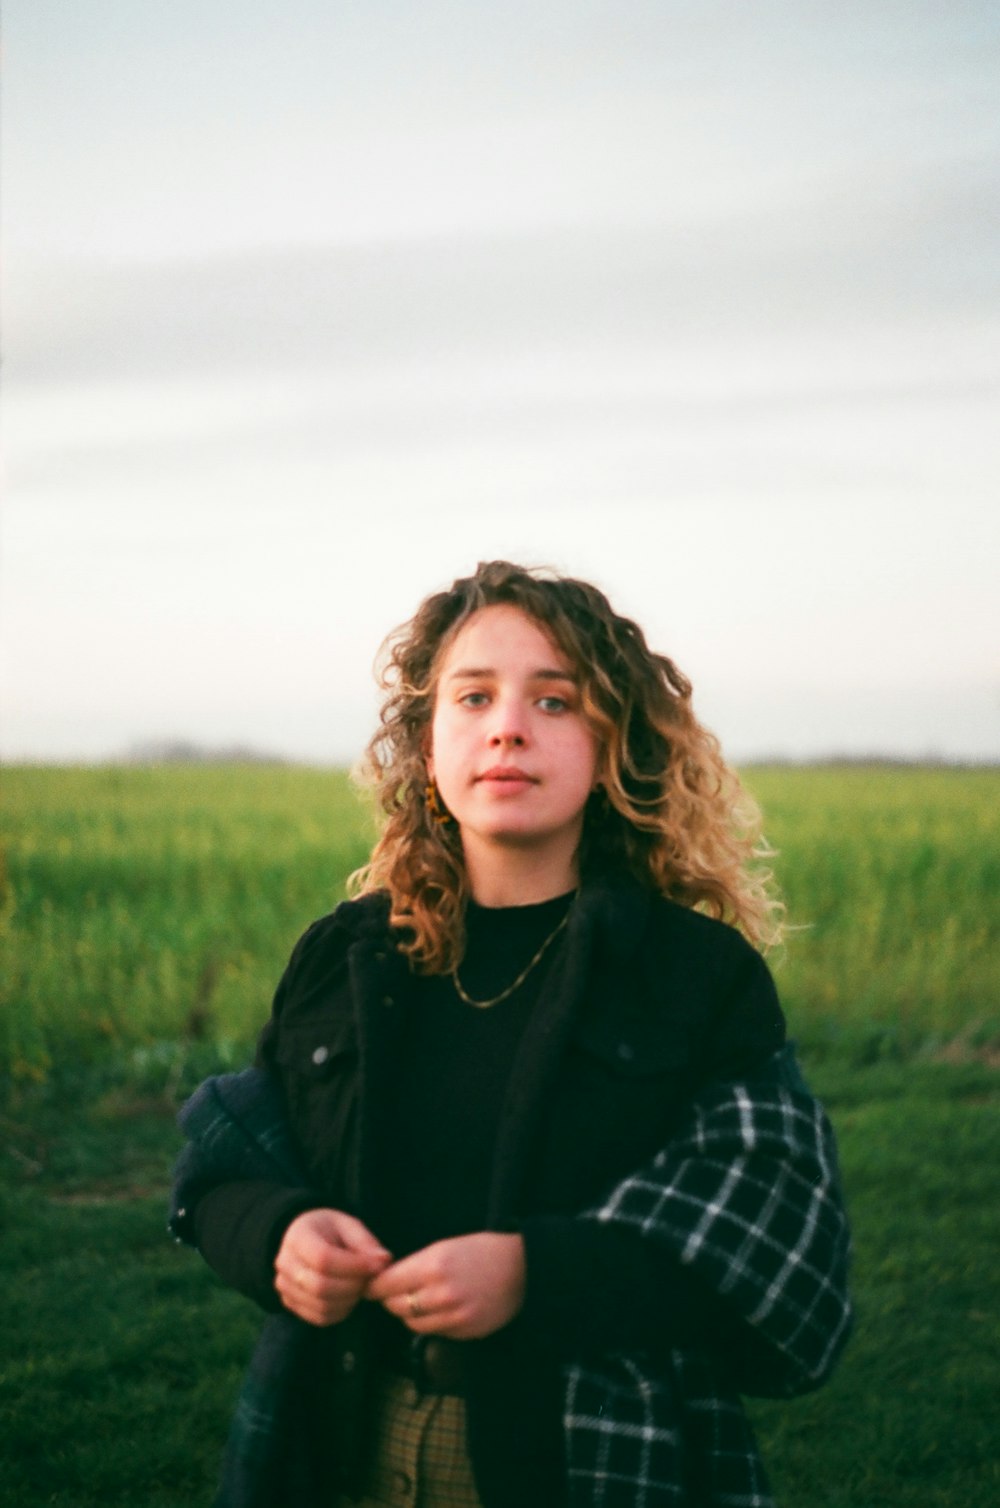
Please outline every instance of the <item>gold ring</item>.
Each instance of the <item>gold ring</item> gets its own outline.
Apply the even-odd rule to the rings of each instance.
[[[415,1319],[423,1317],[425,1313],[416,1296],[412,1291],[406,1294],[406,1299],[409,1310],[410,1316]]]

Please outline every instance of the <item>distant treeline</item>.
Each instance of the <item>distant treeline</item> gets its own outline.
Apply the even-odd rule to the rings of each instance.
[[[212,746],[185,739],[164,739],[138,742],[112,763],[139,764],[226,764],[290,766],[328,762],[296,759],[243,744]],[[734,761],[743,769],[774,768],[810,768],[949,769],[966,770],[1000,767],[1000,752],[995,759],[965,759],[935,755],[909,756],[880,753],[837,753],[796,756],[776,753]],[[343,768],[344,761],[330,760],[330,768]]]
[[[243,744],[235,744],[213,747],[182,739],[143,741],[132,746],[120,761],[129,764],[219,764],[288,765],[294,762],[286,757]]]
[[[966,770],[995,769],[1000,767],[1000,754],[994,758],[970,759],[931,754],[916,756],[891,755],[883,753],[841,754],[820,754],[798,757],[776,754],[734,761],[742,769],[771,769],[790,768],[813,769],[847,769],[851,768],[917,770]]]

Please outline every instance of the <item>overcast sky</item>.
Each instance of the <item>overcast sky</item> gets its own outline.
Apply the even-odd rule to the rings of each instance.
[[[180,0],[168,8],[141,0],[6,0],[3,146],[5,499],[0,566],[4,758],[103,758],[158,737],[244,744],[325,763],[357,755],[375,714],[370,666],[380,639],[430,591],[495,555],[595,578],[695,680],[696,707],[734,758],[871,752],[995,759],[1000,751],[1000,403],[1000,111],[1000,10],[983,0],[739,3],[331,0]]]

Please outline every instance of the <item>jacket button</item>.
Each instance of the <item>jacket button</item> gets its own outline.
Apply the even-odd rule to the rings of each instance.
[[[355,1353],[348,1351],[343,1354],[341,1361],[341,1367],[343,1372],[350,1374],[355,1370],[356,1362],[356,1358]]]
[[[330,1054],[329,1049],[326,1045],[322,1045],[315,1048],[311,1055],[311,1059],[314,1065],[321,1066],[328,1060]]]
[[[394,999],[391,995],[387,994],[383,996],[382,1003],[384,1007],[392,1007],[394,1004]]]
[[[625,1062],[632,1062],[635,1057],[635,1050],[628,1042],[623,1042],[618,1045],[617,1051],[617,1055],[620,1061]]]

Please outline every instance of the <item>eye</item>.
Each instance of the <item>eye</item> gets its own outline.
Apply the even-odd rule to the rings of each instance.
[[[459,704],[474,710],[487,705],[488,701],[488,696],[486,692],[482,691],[471,691],[463,694],[458,698]]]
[[[558,714],[569,710],[569,704],[566,699],[559,696],[550,694],[539,699],[538,705],[541,710],[548,713]]]

